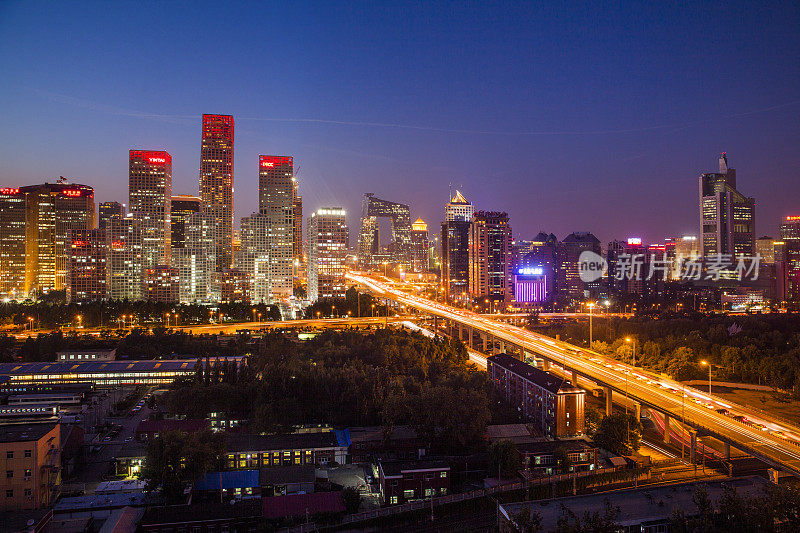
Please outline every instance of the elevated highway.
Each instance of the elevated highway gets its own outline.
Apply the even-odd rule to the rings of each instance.
[[[365,273],[349,272],[347,278],[374,295],[442,319],[461,339],[466,332],[471,347],[476,334],[480,339],[484,353],[494,353],[495,349],[541,360],[546,369],[551,365],[559,366],[576,382],[579,377],[592,381],[604,390],[607,412],[611,411],[613,394],[622,394],[635,402],[637,413],[643,406],[663,413],[668,430],[671,420],[681,421],[692,430],[692,445],[696,442],[697,433],[713,436],[729,446],[733,446],[781,470],[800,475],[800,429],[762,414],[703,393],[672,380],[604,357],[597,353],[478,314],[417,296],[386,279]],[[665,440],[669,439],[670,431],[665,431]]]

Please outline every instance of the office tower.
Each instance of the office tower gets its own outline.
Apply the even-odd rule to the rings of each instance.
[[[201,161],[200,174],[200,193],[202,210],[212,217],[218,229],[215,255],[217,263],[216,268],[218,272],[232,265],[232,242],[234,187],[234,119],[229,115],[204,114],[202,121]]]
[[[68,265],[68,249],[71,244],[70,233],[74,231],[87,231],[95,227],[94,188],[84,185],[72,184],[61,177],[56,184],[47,183],[19,188],[25,195],[26,223],[25,236],[26,261],[24,293],[30,296],[66,288]]]
[[[469,285],[469,251],[470,229],[472,223],[473,207],[457,190],[455,194],[445,206],[445,220],[442,224],[441,241],[441,277],[447,296],[451,299],[466,301],[468,297]]]
[[[250,301],[250,276],[245,272],[235,269],[225,269],[223,272],[214,272],[214,292],[219,295],[220,302]]]
[[[296,275],[299,277],[304,270],[306,263],[306,259],[303,244],[302,215],[303,217],[302,197],[298,191],[298,182],[295,176],[292,178],[293,190],[293,215],[294,219],[293,228],[293,264],[296,270]]]
[[[591,295],[595,296],[599,292],[600,280],[592,282],[583,282],[580,277],[578,262],[581,252],[590,251],[600,256],[602,252],[600,242],[594,235],[588,232],[574,232],[563,239],[559,246],[558,261],[559,265],[557,283],[559,299],[564,303],[573,304]]]
[[[474,208],[471,203],[467,201],[463,195],[457,190],[455,194],[446,206],[445,213],[445,221],[471,221],[474,212]]]
[[[470,265],[469,278],[470,294],[475,298],[486,299],[507,304],[511,302],[513,296],[511,282],[512,235],[507,212],[485,211],[479,211],[474,213],[470,230],[469,257]]]
[[[702,256],[702,242],[696,235],[686,235],[675,239],[674,258],[671,270],[672,274],[671,277],[674,281],[681,279],[685,264],[690,261],[700,260]]]
[[[775,253],[776,248],[775,241],[772,237],[766,236],[762,236],[756,240],[756,253],[761,256],[761,261],[765,263],[772,263],[776,262]]]
[[[6,187],[0,189],[0,298],[20,299],[24,297],[25,278],[26,244],[25,238],[26,226],[25,193],[18,188]]]
[[[527,251],[520,251],[517,259],[514,263],[513,275],[533,276],[542,276],[544,284],[544,298],[539,298],[527,302],[545,303],[552,300],[555,289],[557,266],[557,257],[558,241],[555,235],[551,233],[539,232],[527,245]]]
[[[172,249],[172,267],[178,271],[179,281],[179,291],[178,300],[182,303],[206,302],[220,300],[213,288],[213,275],[216,270],[217,232],[222,230],[212,215],[204,212],[195,212],[184,216],[182,222],[183,226],[182,247]]]
[[[743,196],[736,188],[736,170],[728,167],[727,154],[721,153],[719,160],[719,173],[703,173],[699,179],[701,229],[704,255],[721,254],[736,256],[742,255],[751,256],[755,253],[755,199]]]
[[[157,264],[168,265],[170,260],[171,236],[172,159],[169,153],[165,151],[129,150],[129,209],[134,218],[139,221],[142,241],[143,265],[148,268]]]
[[[185,218],[193,214],[201,211],[201,197],[186,195],[177,195],[171,197],[171,246],[172,250],[184,248],[185,244]],[[225,229],[220,226],[221,231]],[[213,218],[213,214],[208,216]]]
[[[346,211],[340,207],[324,207],[311,214],[307,222],[308,264],[308,300],[315,301],[320,298],[344,297],[346,288],[345,277],[345,259],[347,252],[348,229],[346,225]]]
[[[794,304],[800,303],[800,215],[786,216],[780,227],[780,236],[783,243],[782,249],[783,253],[783,269],[785,281],[785,286],[784,299]]]
[[[105,230],[107,247],[106,267],[107,277],[107,297],[112,300],[125,300],[136,301],[141,299],[142,295],[143,254],[142,245],[142,237],[139,223],[131,214],[120,220],[112,219],[108,220]]]
[[[660,245],[648,246],[643,245],[641,237],[631,237],[625,241],[615,240],[608,243],[606,256],[608,267],[607,275],[609,295],[613,298],[619,298],[627,300],[647,299],[658,286],[658,277],[664,277],[664,272],[655,272],[653,279],[647,279],[649,273],[650,263],[653,256],[660,261],[665,253],[665,247]],[[638,265],[632,268],[632,272],[627,266],[631,264]],[[625,274],[618,280],[618,274]],[[624,261],[623,265],[619,265],[620,261]],[[619,268],[624,269],[620,273]]]
[[[98,229],[105,229],[107,225],[108,220],[112,219],[120,220],[125,217],[125,205],[115,201],[101,202],[98,208],[99,213],[98,222]]]
[[[413,272],[427,272],[429,269],[429,241],[427,224],[419,217],[412,225],[411,232],[411,266]]]
[[[377,267],[385,262],[397,263],[407,267],[411,267],[411,231],[410,206],[376,198],[373,193],[365,193],[362,203],[361,225],[359,236],[359,261],[362,266],[368,268]],[[390,222],[392,240],[384,250],[380,244],[379,218],[388,218]]]
[[[293,157],[277,156],[259,155],[259,212],[242,219],[241,230],[242,249],[241,270],[250,275],[251,283],[250,299],[255,302],[265,302],[269,303],[290,298],[293,294],[292,262],[294,233],[293,206]]]
[[[69,303],[75,303],[105,300],[107,296],[107,250],[105,230],[97,229],[92,229],[85,231],[72,231],[69,251],[66,298]]]
[[[168,303],[174,303],[178,301],[179,291],[179,275],[177,269],[164,265],[156,265],[143,270],[143,298],[148,301]]]

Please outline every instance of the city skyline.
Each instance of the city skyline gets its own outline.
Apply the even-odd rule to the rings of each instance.
[[[133,58],[176,45],[183,29],[198,23],[202,14],[189,14],[174,36],[164,30],[178,12],[167,6],[157,27],[135,35],[112,21],[112,13],[81,11],[61,13],[65,26],[97,27],[51,54],[59,31],[40,36],[34,25],[35,8],[19,5],[8,7],[0,24],[7,36],[2,61],[11,81],[1,93],[9,120],[21,125],[21,131],[4,130],[0,152],[0,183],[7,186],[53,181],[58,175],[95,186],[98,202],[126,199],[124,154],[131,148],[164,149],[174,156],[174,194],[197,194],[198,157],[197,134],[203,113],[227,113],[237,120],[235,222],[256,210],[257,154],[284,153],[295,157],[308,210],[336,204],[355,214],[365,192],[411,206],[412,216],[436,225],[451,185],[460,189],[479,209],[507,211],[514,222],[514,238],[530,238],[541,230],[563,237],[574,231],[592,231],[603,242],[636,234],[653,243],[672,235],[697,234],[696,180],[701,173],[714,171],[716,155],[725,150],[743,178],[741,187],[757,200],[757,235],[777,236],[781,217],[796,214],[800,193],[794,186],[800,167],[793,150],[800,126],[796,56],[800,45],[792,30],[796,9],[773,21],[769,9],[696,7],[679,10],[632,9],[627,13],[592,8],[586,14],[538,12],[522,9],[486,18],[479,8],[452,14],[437,9],[410,11],[395,7],[383,15],[363,6],[358,21],[341,20],[347,13],[286,9],[289,20],[307,19],[309,28],[323,28],[316,48],[277,46],[286,29],[255,41],[257,53],[248,55],[243,47],[256,29],[247,25],[216,53],[232,59],[230,77],[238,76],[234,91],[229,89],[230,76],[190,90],[182,75],[193,79],[208,67],[194,55],[207,49],[174,51],[165,61],[177,70],[165,69],[157,92],[146,82],[136,82],[137,92],[122,86],[136,79],[125,66]],[[358,24],[377,51],[361,69],[332,67],[362,57],[361,47],[330,27]],[[107,39],[110,49],[102,64],[114,76],[98,77],[92,63],[72,58],[93,39]],[[398,49],[399,36],[389,23],[390,18],[412,21],[407,38],[426,43]],[[683,34],[686,44],[655,45],[647,37],[659,31]],[[581,20],[594,15],[605,22],[578,36]],[[287,65],[285,73],[269,82],[279,59]],[[607,44],[603,56],[591,47],[594,38]],[[623,23],[634,28],[622,38],[614,28]],[[297,76],[290,91],[275,82]],[[261,53],[270,68],[253,70]],[[476,36],[472,45],[461,40],[468,29]],[[560,46],[565,35],[574,36],[570,46]],[[425,81],[408,64],[419,64]],[[69,60],[71,69],[55,68]],[[452,55],[465,46],[463,58]],[[125,36],[133,46],[121,46]]]

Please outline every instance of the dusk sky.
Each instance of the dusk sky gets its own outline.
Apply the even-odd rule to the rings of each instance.
[[[356,238],[363,193],[407,204],[437,232],[451,183],[480,209],[509,211],[515,237],[530,238],[542,229],[562,238],[571,231],[592,231],[603,241],[637,235],[652,243],[674,235],[698,233],[698,175],[716,169],[718,153],[726,150],[742,193],[756,198],[756,233],[776,236],[780,217],[800,213],[800,8],[797,3],[730,2],[682,7],[656,2],[607,8],[597,4],[537,7],[485,2],[434,7],[372,2],[265,3],[21,2],[0,2],[0,185],[15,186],[52,181],[60,175],[96,188],[96,201],[128,201],[128,149],[167,149],[173,156],[173,193],[197,194],[202,113],[232,114],[235,119],[235,225],[257,207],[257,154],[294,155],[306,216],[317,207],[340,205],[347,209],[352,240]]]

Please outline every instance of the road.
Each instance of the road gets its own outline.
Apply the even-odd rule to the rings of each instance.
[[[456,308],[411,294],[384,278],[358,272],[349,272],[346,277],[376,295],[431,314],[457,322],[521,348],[526,352],[536,354],[597,383],[604,385],[647,406],[668,414],[676,421],[683,420],[703,433],[710,434],[782,469],[800,476],[800,429],[749,409],[684,386],[676,381],[604,357],[600,354],[465,310]],[[750,424],[731,418],[731,413],[746,417]],[[717,409],[727,410],[728,414],[719,413]]]

